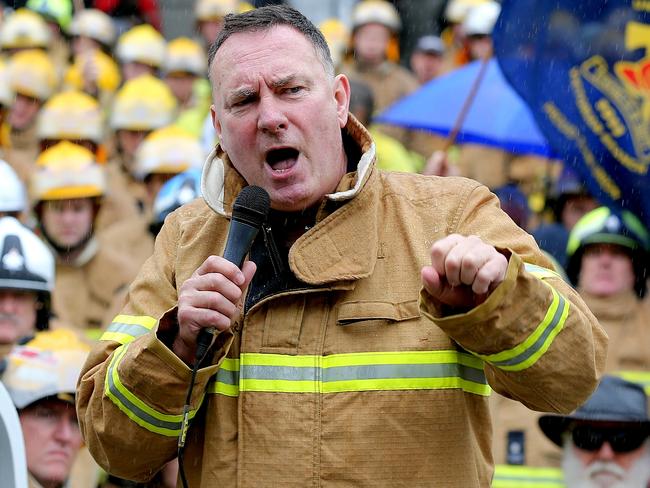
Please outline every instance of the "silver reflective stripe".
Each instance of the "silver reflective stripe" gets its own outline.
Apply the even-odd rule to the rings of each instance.
[[[216,381],[222,383],[230,385],[239,385],[239,371],[229,371],[222,368],[217,372],[216,377]]]
[[[551,321],[537,340],[533,344],[520,354],[510,359],[501,361],[491,361],[491,364],[498,367],[516,365],[522,363],[527,360],[540,350],[546,342],[551,334],[555,331],[556,327],[562,322],[562,318],[566,307],[566,301],[562,295],[558,293],[559,303]]]
[[[112,332],[126,334],[134,337],[138,337],[149,333],[150,329],[140,325],[114,322],[106,329],[106,332]]]
[[[488,384],[483,372],[484,371],[459,364],[400,364],[396,365],[373,365],[347,366],[324,368],[310,367],[270,366],[257,366],[245,365],[241,366],[241,379],[268,380],[305,381],[321,381],[325,383],[329,382],[374,379],[431,378],[438,378],[459,377],[474,382]],[[218,377],[217,380],[230,384],[236,384],[225,381]]]

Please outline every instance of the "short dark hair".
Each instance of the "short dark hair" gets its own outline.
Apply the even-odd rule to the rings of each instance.
[[[283,5],[274,5],[251,10],[240,14],[229,14],[224,19],[223,28],[210,48],[208,54],[208,64],[211,69],[215,55],[223,43],[233,34],[243,32],[250,32],[266,30],[278,25],[286,25],[293,28],[301,33],[311,42],[327,73],[334,76],[334,67],[329,48],[325,39],[320,30],[300,12],[290,7]]]

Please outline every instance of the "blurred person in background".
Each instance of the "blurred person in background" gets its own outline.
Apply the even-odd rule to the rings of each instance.
[[[120,65],[122,78],[124,82],[128,81],[142,75],[146,74],[157,77],[163,64],[166,50],[166,42],[162,35],[150,25],[146,24],[134,26],[118,38],[115,50],[115,56]]]
[[[351,33],[345,23],[338,18],[331,17],[318,24],[318,28],[324,36],[330,50],[335,70],[338,74],[349,53]]]
[[[447,25],[441,34],[441,37],[447,49],[447,53],[445,59],[445,72],[450,71],[467,63],[470,59],[463,29],[463,23],[471,9],[476,6],[489,2],[491,0],[449,0],[446,5],[443,17]]]
[[[365,0],[358,3],[354,10],[352,20],[352,44],[353,58],[344,63],[340,70],[351,80],[359,80],[369,85],[373,93],[375,112],[379,112],[419,87],[418,81],[410,71],[397,63],[399,52],[397,35],[402,27],[402,23],[397,11],[392,4],[384,0]],[[425,132],[378,124],[377,129],[396,139],[408,149],[415,151],[424,157],[428,157],[442,144],[441,139]]]
[[[71,46],[73,55],[77,56],[89,50],[100,50],[110,55],[117,37],[116,28],[110,16],[98,9],[84,9],[76,13],[72,18],[70,25]]]
[[[63,141],[67,141],[81,146],[93,153],[96,162],[102,164],[106,162],[106,129],[104,113],[97,100],[84,92],[73,90],[56,93],[44,105],[38,116],[37,131],[41,152]],[[116,223],[140,215],[137,209],[128,199],[120,198],[120,194],[107,191],[103,199],[101,207],[95,221],[95,230],[99,232]]]
[[[145,212],[148,199],[144,185],[134,177],[133,168],[136,152],[145,137],[154,130],[171,124],[176,116],[176,101],[171,91],[163,81],[148,75],[144,75],[126,82],[116,94],[110,120],[110,126],[115,134],[116,153],[107,165],[108,186],[109,190],[125,201],[140,214]]]
[[[39,228],[44,240],[53,251],[56,258],[56,284],[52,299],[54,313],[63,323],[83,332],[90,338],[94,338],[102,326],[113,318],[106,316],[121,290],[128,285],[136,272],[129,256],[119,253],[108,243],[99,241],[94,230],[94,223],[106,191],[104,170],[95,162],[93,154],[83,147],[64,141],[44,151],[37,160],[37,168],[32,177],[30,186],[31,198],[34,203],[34,212],[38,219]]]
[[[539,419],[539,426],[547,437],[555,444],[563,448],[562,465],[566,488],[647,488],[650,484],[650,419],[648,415],[647,397],[641,387],[616,377],[605,376],[597,389],[589,400],[569,416],[545,415]]]
[[[26,213],[28,207],[26,187],[13,169],[7,162],[0,160],[0,217],[11,216],[22,222],[27,217]]]
[[[64,87],[76,90],[83,91],[98,99],[105,111],[110,112],[112,97],[121,84],[121,76],[119,68],[111,56],[116,37],[116,30],[113,20],[103,12],[96,9],[85,9],[74,14],[70,28],[72,50],[74,57],[71,65],[64,75]]]
[[[442,40],[439,36],[427,35],[418,39],[410,58],[410,66],[420,84],[424,84],[437,77],[443,73],[446,48]]]
[[[395,62],[398,52],[396,48],[396,36],[402,27],[401,20],[395,7],[387,1],[381,0],[365,0],[358,3],[354,11],[352,21],[352,36],[353,60],[343,66],[343,72],[352,79],[359,79],[371,87],[375,100],[376,110],[380,111],[417,88],[418,83],[413,74]]]
[[[5,54],[10,56],[20,51],[31,49],[39,49],[47,54],[51,41],[51,33],[49,28],[42,16],[31,10],[24,8],[19,8],[8,15],[3,21],[0,31],[0,50]]]
[[[4,155],[5,150],[10,147],[10,128],[6,121],[6,117],[10,107],[13,104],[15,95],[12,92],[10,87],[9,78],[8,64],[4,59],[0,58],[0,154]]]
[[[462,27],[465,39],[469,61],[482,60],[486,60],[492,57],[493,53],[492,33],[501,10],[500,4],[495,1],[491,1],[472,7],[463,21]]]
[[[606,207],[600,207],[584,215],[574,226],[569,236],[567,248],[568,263],[566,269],[567,276],[587,305],[609,336],[609,345],[605,371],[650,386],[650,309],[647,302],[640,298],[645,295],[650,237],[648,232],[639,219],[629,212],[617,213]],[[491,400],[496,407],[494,411],[494,450],[496,462],[502,464],[524,464],[530,466],[559,466],[561,453],[555,446],[542,436],[536,426],[539,415],[527,409],[518,403],[496,395]]]
[[[550,223],[542,223],[531,233],[541,248],[551,254],[564,269],[567,265],[567,244],[570,232],[581,217],[599,206],[597,201],[589,192],[576,173],[569,166],[564,165],[559,176],[553,183],[545,204],[552,210],[554,221]]]
[[[379,131],[371,122],[374,111],[374,99],[372,89],[366,84],[353,78],[350,82],[350,95],[349,110],[369,131],[373,138],[376,148],[377,168],[389,171],[397,171],[417,173],[424,165],[424,159],[419,154],[409,151],[396,139]]]
[[[42,16],[48,26],[50,33],[50,41],[47,48],[50,55],[59,75],[63,73],[69,62],[71,51],[67,36],[72,16],[73,5],[71,0],[27,0],[26,7]]]
[[[1,378],[18,412],[23,436],[30,488],[59,488],[74,486],[90,488],[97,485],[99,471],[92,460],[79,459],[83,443],[74,406],[76,379],[89,352],[89,346],[83,342],[70,330],[61,330],[41,332],[23,346],[15,347],[7,359],[7,368]],[[73,472],[75,461],[84,461],[86,465]]]
[[[179,112],[175,123],[185,129],[196,137],[200,137],[204,121],[209,114],[211,99],[210,85],[207,79],[207,57],[200,44],[190,38],[182,37],[173,40],[168,43],[163,69],[163,78],[176,98],[179,108]]]
[[[37,121],[38,115],[43,105],[56,90],[58,84],[54,66],[48,56],[42,50],[26,50],[12,56],[9,61],[8,72],[10,89],[15,93],[15,98],[7,115],[6,122],[9,128],[9,145],[5,149],[5,159],[16,171],[23,181],[27,182],[33,170],[35,160],[39,152],[39,144],[37,134]]]
[[[110,243],[113,250],[120,254],[128,255],[136,271],[153,252],[153,241],[150,235],[149,226],[155,212],[152,208],[155,200],[164,184],[176,175],[191,168],[200,169],[205,159],[203,151],[197,138],[180,127],[172,125],[154,131],[147,136],[137,150],[133,170],[133,177],[142,184],[145,190],[145,212],[137,219],[130,219],[120,222],[105,230],[101,236],[102,240]]]
[[[648,267],[648,251],[650,247],[650,234],[638,218],[629,211],[618,212],[606,207],[600,207],[584,215],[575,225],[570,234],[567,246],[567,275],[591,310],[604,328],[610,338],[606,371],[619,373],[633,371],[650,373],[650,310],[647,301],[641,299],[645,296]]]
[[[210,47],[222,29],[224,17],[229,14],[237,13],[239,9],[239,2],[236,0],[195,0],[194,13],[196,29],[201,39],[206,50]]]
[[[178,208],[192,201],[201,196],[201,170],[196,168],[192,168],[180,173],[163,184],[154,201],[152,216],[149,228],[150,233],[154,238],[158,235],[167,216]]]
[[[8,216],[0,218],[0,373],[6,365],[1,361],[14,346],[33,336],[37,330],[44,330],[49,328],[51,295],[54,287],[55,269],[54,256],[36,235],[14,218]]]

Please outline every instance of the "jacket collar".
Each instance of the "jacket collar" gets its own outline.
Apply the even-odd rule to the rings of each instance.
[[[342,203],[331,213],[323,218],[295,242],[289,253],[289,264],[296,277],[307,284],[320,285],[332,282],[354,280],[368,276],[372,271],[377,254],[377,205],[372,201],[378,198],[377,172],[373,171],[375,158],[375,146],[368,132],[351,114],[344,129],[360,147],[362,154],[357,164],[357,170],[342,179],[336,192],[326,196],[328,201]],[[225,152],[218,145],[208,158],[203,169],[201,185],[204,199],[209,207],[219,215],[229,217],[234,199],[246,184],[242,176],[236,171]]]

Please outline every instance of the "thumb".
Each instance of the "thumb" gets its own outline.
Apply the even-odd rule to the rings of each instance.
[[[443,284],[439,274],[432,266],[424,266],[421,271],[421,279],[424,287],[427,292],[433,297],[438,298],[442,292]]]
[[[241,286],[242,290],[248,286],[252,279],[256,271],[256,264],[252,261],[246,260],[241,269],[245,279],[244,283]]]

